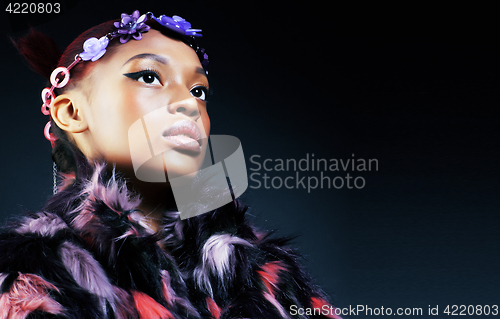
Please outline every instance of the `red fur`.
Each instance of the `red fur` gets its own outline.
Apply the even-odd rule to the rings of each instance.
[[[152,298],[146,294],[138,291],[132,291],[133,299],[134,297],[135,306],[138,312],[141,319],[174,319],[173,315],[168,310],[158,303]]]
[[[285,271],[286,269],[283,264],[279,261],[272,261],[274,262],[269,262],[265,264],[260,267],[262,270],[257,271],[261,277],[261,279],[269,294],[274,295],[275,289],[278,287],[276,286],[279,281],[279,277],[278,273],[281,271]]]
[[[76,177],[74,172],[68,173],[64,173],[60,172],[59,175],[61,177],[61,181],[58,186],[58,192],[60,192],[67,188],[68,186],[72,185],[75,181]]]
[[[46,281],[42,278],[36,275],[30,274],[21,274],[20,272],[18,277],[13,283],[9,292],[2,294],[0,301],[0,318],[6,318],[17,319],[26,318],[28,314],[36,310],[39,310],[54,314],[61,314],[64,309],[60,304],[51,298],[47,291],[50,290],[54,290],[59,291],[54,285]]]
[[[262,282],[266,288],[267,292],[262,293],[266,299],[277,308],[283,318],[288,318],[286,312],[282,306],[276,299],[274,294],[278,284],[279,280],[279,271],[286,271],[285,266],[279,261],[273,261],[265,264],[261,266],[261,270],[257,271],[261,278]]]
[[[216,304],[214,300],[209,297],[206,298],[207,307],[211,314],[214,319],[219,319],[221,314],[221,308]]]
[[[312,308],[318,308],[322,309],[323,306],[327,304],[330,309],[330,304],[324,300],[319,298],[313,297],[311,299],[311,304]],[[341,317],[336,315],[333,313],[329,312],[329,313],[325,315],[328,318],[338,319],[342,319]],[[334,309],[336,308],[331,308]]]

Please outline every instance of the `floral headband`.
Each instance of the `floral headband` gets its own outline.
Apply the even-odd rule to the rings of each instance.
[[[175,15],[171,17],[163,15],[157,18],[151,12],[141,15],[137,9],[130,15],[122,13],[120,22],[114,22],[116,30],[105,35],[99,39],[92,37],[86,40],[83,45],[83,51],[75,56],[75,61],[67,67],[59,67],[54,70],[50,76],[51,88],[44,88],[41,94],[43,103],[41,110],[44,115],[50,115],[50,108],[55,97],[54,89],[64,87],[69,82],[70,76],[69,71],[77,64],[82,61],[95,61],[102,57],[105,53],[110,40],[119,37],[122,44],[128,42],[131,38],[138,40],[142,40],[142,33],[150,30],[150,26],[145,24],[148,20],[154,20],[163,26],[184,36],[188,43],[196,52],[206,73],[206,68],[208,65],[208,56],[203,48],[199,47],[196,42],[195,37],[201,37],[201,29],[192,29],[191,24],[184,19]],[[51,142],[52,148],[57,138],[53,133],[49,133],[51,125],[50,120],[44,127],[44,136]]]

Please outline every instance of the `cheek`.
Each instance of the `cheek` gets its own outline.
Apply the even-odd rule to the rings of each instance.
[[[124,134],[135,119],[139,118],[139,114],[136,111],[134,97],[127,93],[118,95],[109,94],[104,98],[102,98],[96,107],[96,114],[100,118],[96,119],[99,124],[99,130],[102,134],[106,134],[110,136],[114,136],[115,138]]]
[[[206,136],[209,136],[210,132],[211,125],[209,116],[207,112],[206,111],[202,113],[201,118],[205,132]]]
[[[143,107],[140,103],[141,99],[129,90],[122,90],[118,92],[109,88],[105,94],[98,94],[96,101],[92,106],[94,115],[93,125],[89,127],[94,141],[98,149],[99,153],[104,154],[108,161],[122,161],[128,158],[129,149],[128,136],[129,130],[133,123],[143,116]]]

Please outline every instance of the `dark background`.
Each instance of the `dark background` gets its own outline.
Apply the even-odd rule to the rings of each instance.
[[[43,137],[43,128],[48,118],[40,112],[40,93],[46,81],[30,71],[4,35],[24,35],[28,22],[53,37],[62,49],[80,33],[96,24],[135,10],[181,16],[203,31],[202,43],[209,55],[210,82],[214,92],[209,105],[213,134],[230,134],[241,140],[248,167],[256,167],[247,160],[255,153],[265,158],[300,159],[313,152],[316,158],[376,158],[379,162],[379,171],[353,174],[364,176],[367,185],[362,189],[316,189],[309,193],[303,189],[248,189],[243,198],[251,207],[250,213],[257,224],[266,229],[279,229],[278,235],[300,234],[294,244],[307,259],[303,262],[338,307],[365,305],[372,307],[422,307],[425,315],[429,305],[443,309],[447,304],[474,305],[499,304],[499,193],[497,161],[499,157],[499,46],[499,21],[492,7],[442,7],[417,5],[393,6],[340,5],[321,1],[279,3],[270,1],[234,2],[229,4],[202,2],[149,4],[145,1],[62,1],[62,14],[7,14],[2,6],[2,31],[0,59],[2,99],[1,216],[5,218],[21,213],[22,208],[37,210],[52,192],[50,145]],[[303,171],[303,176],[315,175]]]

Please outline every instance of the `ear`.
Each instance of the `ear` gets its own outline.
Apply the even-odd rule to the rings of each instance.
[[[88,125],[86,121],[81,108],[79,108],[75,102],[76,99],[67,94],[62,94],[55,98],[51,107],[51,115],[57,126],[63,130],[68,132],[75,133],[80,133],[88,129]]]

